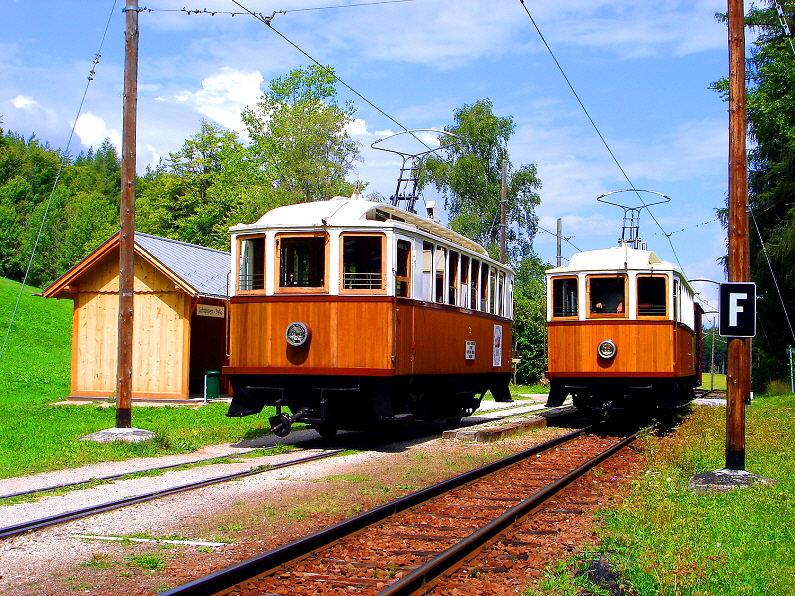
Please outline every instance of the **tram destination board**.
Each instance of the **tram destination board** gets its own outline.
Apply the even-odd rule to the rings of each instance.
[[[729,282],[720,284],[720,298],[719,335],[726,337],[754,337],[756,333],[756,284],[751,282]]]

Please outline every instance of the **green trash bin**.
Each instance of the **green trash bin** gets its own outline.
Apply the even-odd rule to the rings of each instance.
[[[204,391],[204,401],[205,403],[212,399],[216,399],[219,397],[220,389],[220,371],[212,370],[206,372],[205,376]]]

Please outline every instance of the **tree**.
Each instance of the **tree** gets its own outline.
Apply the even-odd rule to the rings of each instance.
[[[270,184],[260,164],[253,160],[235,132],[226,130],[218,125],[202,121],[200,132],[185,141],[181,150],[170,154],[168,160],[146,174],[138,183],[137,230],[214,248],[227,249],[229,242],[229,225],[258,218],[271,204],[266,200],[262,200],[262,191],[270,189]]]
[[[350,139],[345,127],[352,122],[355,109],[350,101],[341,107],[336,101],[335,78],[333,68],[311,65],[306,69],[297,68],[284,77],[275,79],[255,107],[244,110],[242,117],[253,143],[251,149],[266,167],[283,204],[327,199],[332,196],[351,193],[353,186],[344,179],[358,156],[358,144]]]
[[[455,124],[444,129],[453,135],[441,135],[439,139],[442,157],[428,157],[423,183],[432,183],[444,195],[452,229],[479,242],[496,258],[499,254],[501,182],[502,160],[508,158],[507,144],[516,127],[511,117],[499,118],[493,114],[491,101],[483,99],[454,111]],[[541,201],[536,191],[541,187],[535,164],[523,166],[516,171],[508,161],[506,235],[507,254],[514,263],[532,254],[532,241],[536,233],[537,219],[533,208]]]
[[[522,383],[533,383],[540,379],[547,367],[546,291],[544,271],[550,266],[539,259],[534,256],[524,258],[518,266],[515,279],[513,336],[516,350],[521,359],[517,367],[517,382]]]

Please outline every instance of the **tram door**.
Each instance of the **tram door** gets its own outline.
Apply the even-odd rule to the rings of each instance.
[[[412,269],[414,256],[413,243],[411,239],[406,237],[396,236],[394,248],[395,252],[394,283],[396,300],[395,305],[394,351],[395,357],[395,367],[397,375],[409,375],[414,373],[414,308],[412,298],[414,290],[412,282]]]

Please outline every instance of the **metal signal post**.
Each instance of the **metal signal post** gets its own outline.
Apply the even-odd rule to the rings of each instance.
[[[122,153],[119,262],[119,318],[116,428],[131,428],[132,366],[133,331],[134,251],[134,229],[136,150],[138,47],[138,9],[136,0],[126,0],[125,10],[126,15]]]
[[[747,159],[746,154],[746,122],[744,8],[742,0],[728,0],[729,56],[729,229],[728,277],[730,282],[750,282],[750,245],[747,207],[748,203]],[[727,410],[726,433],[726,468],[732,470],[745,470],[745,402],[750,393],[750,339],[733,337],[729,340],[728,354]]]

